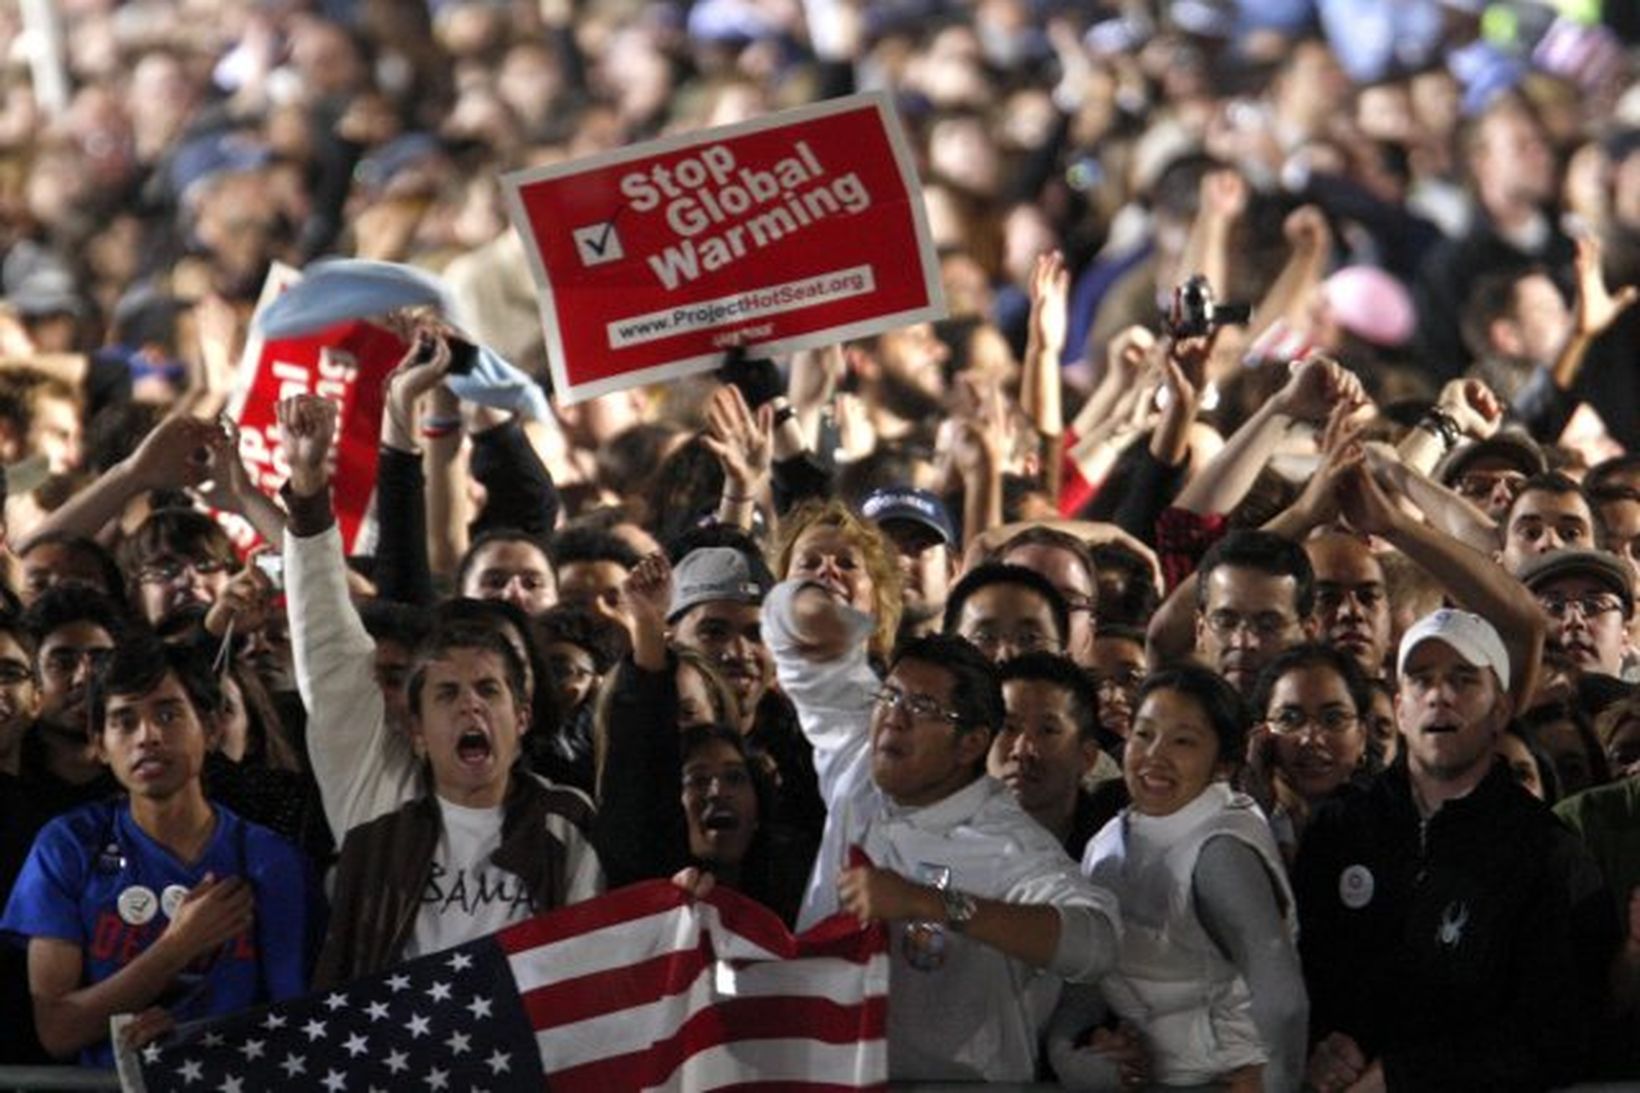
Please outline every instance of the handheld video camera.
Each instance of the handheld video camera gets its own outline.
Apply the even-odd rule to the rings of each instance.
[[[1221,303],[1216,300],[1211,284],[1204,275],[1196,274],[1175,287],[1171,306],[1166,317],[1166,324],[1169,335],[1176,341],[1187,338],[1206,337],[1222,326],[1247,323],[1251,314],[1251,305],[1244,303]]]

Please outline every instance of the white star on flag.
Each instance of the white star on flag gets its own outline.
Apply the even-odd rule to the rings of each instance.
[[[470,1037],[460,1032],[454,1032],[445,1043],[454,1055],[461,1055],[469,1049]]]
[[[333,1013],[347,1006],[348,1000],[344,994],[338,992],[330,994],[326,999],[324,1003],[328,1010]]]
[[[408,1057],[406,1053],[396,1050],[389,1053],[384,1060],[384,1064],[392,1073],[397,1074],[402,1072],[408,1068]]]
[[[471,956],[466,953],[458,952],[453,954],[448,963],[449,968],[453,971],[458,972],[466,970],[472,967],[473,962]]]
[[[430,1090],[443,1090],[447,1088],[448,1082],[448,1072],[434,1067],[427,1076],[426,1083]]]
[[[202,1078],[202,1065],[196,1060],[188,1060],[177,1070],[178,1077],[186,1084],[190,1085]]]
[[[352,1058],[368,1052],[368,1042],[366,1037],[355,1032],[349,1037],[344,1046]]]
[[[345,1075],[333,1069],[328,1071],[322,1082],[330,1093],[341,1093],[346,1087]]]
[[[206,1048],[212,1048],[222,1046],[224,1039],[220,1033],[213,1031],[206,1034],[201,1041],[201,1045]]]
[[[412,1038],[418,1039],[428,1034],[430,1021],[424,1016],[413,1014],[406,1027]]]
[[[281,1014],[270,1011],[264,1020],[263,1027],[271,1031],[284,1028],[287,1022],[285,1017]]]
[[[435,1002],[449,1000],[451,996],[451,988],[450,984],[442,982],[434,982],[430,987],[427,993],[430,999]]]
[[[475,996],[472,1002],[465,1008],[471,1012],[475,1020],[491,1017],[491,999]]]
[[[396,993],[409,987],[410,983],[410,977],[402,974],[398,974],[391,977],[387,980],[387,986]]]
[[[287,1072],[287,1077],[293,1078],[299,1074],[305,1073],[305,1057],[293,1054],[287,1054],[285,1060],[278,1065]]]
[[[260,1058],[264,1051],[264,1040],[247,1040],[247,1042],[238,1049],[244,1055],[247,1062]]]
[[[326,1034],[326,1027],[325,1023],[316,1019],[310,1019],[303,1028],[304,1032],[311,1043],[324,1038]]]
[[[387,1004],[382,1002],[373,1002],[367,1008],[366,1013],[372,1021],[382,1020],[389,1016],[389,1008]]]
[[[510,1054],[504,1053],[497,1048],[486,1062],[491,1068],[494,1075],[498,1075],[510,1071]]]
[[[229,1075],[224,1078],[223,1084],[219,1088],[218,1093],[243,1093],[243,1079],[234,1075]]]
[[[161,1049],[157,1043],[151,1043],[143,1049],[142,1055],[144,1062],[151,1064],[158,1062],[161,1056]]]

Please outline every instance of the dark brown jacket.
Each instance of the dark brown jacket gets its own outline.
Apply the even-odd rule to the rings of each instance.
[[[398,961],[413,930],[442,826],[436,799],[430,794],[346,833],[337,867],[329,928],[314,977],[314,989],[328,988],[385,969]],[[585,796],[521,772],[514,772],[505,801],[501,845],[489,860],[497,867],[520,878],[530,893],[533,912],[542,912],[561,906],[567,896],[569,847],[548,830],[547,817],[557,814],[582,833],[589,829],[593,811]],[[584,833],[578,853],[594,853]]]

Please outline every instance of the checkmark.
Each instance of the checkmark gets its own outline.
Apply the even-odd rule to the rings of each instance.
[[[574,229],[572,233],[583,266],[593,266],[617,261],[624,257],[624,251],[613,221],[587,225]]]

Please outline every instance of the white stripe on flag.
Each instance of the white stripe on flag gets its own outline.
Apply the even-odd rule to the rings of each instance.
[[[581,1021],[536,1032],[536,1041],[549,1072],[647,1049],[655,1043],[673,1037],[688,1019],[711,1004],[714,998],[712,968],[709,964],[691,982],[687,990],[668,995],[649,1003],[630,1007]]]
[[[676,952],[693,950],[698,944],[702,928],[712,932],[717,939],[717,952],[736,958],[774,960],[776,955],[724,927],[717,909],[707,904],[680,907],[511,954],[509,959],[519,991],[523,993],[592,974],[604,972]]]
[[[754,1040],[715,1046],[692,1055],[657,1089],[678,1090],[706,1090],[749,1081],[798,1083],[823,1081],[839,1085],[858,1087],[881,1086],[887,1066],[886,1043],[883,1039],[835,1046],[806,1039]]]
[[[885,954],[877,954],[869,962],[863,972],[860,964],[839,958],[811,958],[800,961],[772,961],[736,966],[721,962],[716,965],[715,987],[719,995],[726,997],[784,997],[797,996],[828,1000],[843,1005],[859,1005],[867,996],[887,994],[889,962]]]

